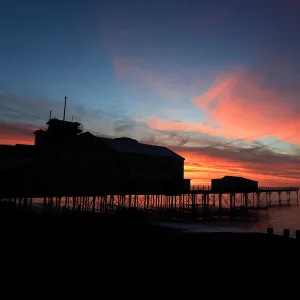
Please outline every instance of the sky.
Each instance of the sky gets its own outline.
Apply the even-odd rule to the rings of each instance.
[[[259,186],[295,186],[300,182],[300,0],[262,0],[258,1],[222,0],[142,0],[104,0],[100,1],[84,0],[21,1],[17,0],[2,0],[0,14],[0,144],[34,144],[33,131],[38,128],[44,129],[51,109],[53,117],[62,118],[63,112],[64,96],[68,96],[66,119],[82,122],[84,129],[100,136],[120,137],[125,136],[134,138],[141,142],[166,146],[185,157],[185,178],[192,178],[192,184],[208,185],[211,178],[219,178],[228,175],[242,176],[259,181]]]

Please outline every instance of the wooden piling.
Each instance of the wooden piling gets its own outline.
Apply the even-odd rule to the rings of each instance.
[[[274,228],[270,227],[268,228],[267,229],[267,235],[269,236],[273,236],[273,229]]]
[[[92,212],[94,213],[95,212],[95,208],[96,196],[93,196],[92,205]],[[101,210],[101,209],[100,208],[100,210]]]
[[[290,230],[289,229],[285,229],[284,228],[283,233],[284,238],[289,238],[290,236]]]
[[[219,194],[219,211],[221,214],[222,210],[222,194]]]

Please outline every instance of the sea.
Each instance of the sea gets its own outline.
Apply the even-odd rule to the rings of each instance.
[[[283,235],[283,229],[290,229],[290,236],[295,238],[295,231],[300,229],[300,205],[296,204],[289,205],[291,206],[274,207],[257,211],[258,214],[258,218],[245,220],[229,221],[224,221],[220,220],[216,221],[178,222],[154,222],[157,224],[168,227],[181,229],[187,232],[255,232],[266,233],[268,227],[273,227],[274,234]]]
[[[291,197],[291,205],[288,205],[273,207],[267,209],[255,210],[258,217],[239,220],[228,220],[200,221],[169,222],[155,221],[156,224],[168,227],[181,229],[186,232],[255,232],[266,233],[268,227],[272,227],[275,234],[282,235],[284,229],[290,229],[290,237],[295,237],[295,231],[300,229],[300,200],[298,204],[295,197]],[[34,198],[33,201],[33,206],[41,206],[43,202],[43,199]]]

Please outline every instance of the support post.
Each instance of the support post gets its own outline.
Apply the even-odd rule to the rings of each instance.
[[[267,235],[269,236],[273,236],[273,229],[274,228],[270,227],[268,228],[267,229]]]
[[[257,198],[257,208],[260,208],[260,192],[259,192],[256,194]]]
[[[284,228],[283,233],[284,238],[289,238],[290,237],[290,233],[289,229],[285,229]]]
[[[92,211],[94,214],[95,210],[95,206],[96,198],[97,197],[93,196],[92,205]]]
[[[279,205],[283,204],[282,203],[281,196],[281,191],[278,191],[279,199]]]
[[[248,209],[248,193],[245,193],[245,209]]]

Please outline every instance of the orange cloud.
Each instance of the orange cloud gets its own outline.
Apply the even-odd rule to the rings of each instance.
[[[258,139],[266,136],[275,136],[279,139],[284,139],[288,136],[291,137],[289,141],[300,144],[300,136],[298,133],[300,126],[299,112],[290,105],[288,101],[288,96],[282,96],[274,90],[268,89],[263,87],[259,80],[243,74],[234,74],[217,80],[208,91],[193,99],[193,103],[199,108],[206,111],[210,121],[218,123],[218,127],[217,134],[229,138],[235,138],[238,136],[256,136]]]
[[[285,88],[278,90],[263,87],[262,83],[257,79],[242,73],[237,73],[217,78],[209,90],[191,100],[196,106],[207,114],[206,122],[195,123],[178,121],[169,121],[158,118],[153,118],[137,119],[137,121],[145,123],[151,129],[155,130],[178,131],[182,132],[187,131],[199,132],[217,136],[221,136],[232,139],[242,137],[246,139],[258,139],[269,136],[273,136],[281,140],[288,140],[293,143],[300,145],[300,136],[298,133],[300,126],[300,120],[299,115],[300,107],[297,103],[299,89],[292,88]]]
[[[12,145],[19,144],[34,144],[34,136],[33,132],[39,128],[30,125],[18,124],[1,123],[0,126],[0,144]]]
[[[282,141],[289,141],[300,145],[300,137],[298,133],[300,126],[300,120],[298,116],[300,109],[297,99],[298,89],[279,86],[275,88],[266,87],[260,78],[241,72],[232,74],[219,76],[208,90],[191,101],[208,116],[203,122],[170,121],[155,117],[139,119],[135,121],[146,124],[152,131],[175,132],[175,142],[180,139],[184,140],[183,145],[198,145],[198,148],[192,149],[188,147],[174,147],[174,151],[186,158],[185,165],[185,178],[192,178],[192,184],[210,185],[210,179],[230,175],[242,176],[258,180],[261,186],[299,185],[300,179],[300,174],[298,170],[300,163],[299,156],[278,154],[277,150],[254,140],[269,136],[273,136]],[[242,137],[244,141],[238,144],[218,142],[217,137],[225,137],[235,141]],[[191,132],[204,133],[210,135],[212,140],[197,139]],[[165,145],[174,145],[174,137],[166,135]]]
[[[198,123],[194,122],[180,121],[170,121],[155,117],[150,118],[136,119],[136,121],[146,124],[151,130],[166,131],[170,131],[182,133],[195,132],[202,133],[217,137],[223,137],[231,139],[237,139],[242,138],[247,141],[251,141],[270,136],[276,137],[278,140],[285,141],[300,145],[300,136],[298,132],[300,127],[300,120],[299,116],[300,108],[297,97],[300,93],[299,89],[293,87],[281,87],[277,89],[266,88],[259,79],[244,73],[236,73],[234,74],[219,76],[207,91],[192,100],[195,105],[207,115],[206,119]]]
[[[300,171],[295,169],[295,163],[281,162],[277,164],[261,163],[252,163],[240,161],[232,161],[225,157],[221,158],[212,157],[206,154],[197,154],[185,151],[178,153],[184,157],[185,157],[185,178],[189,178],[192,179],[192,185],[210,185],[212,178],[220,178],[226,175],[237,176],[243,176],[250,179],[258,180],[260,186],[298,186],[300,182]]]

